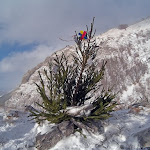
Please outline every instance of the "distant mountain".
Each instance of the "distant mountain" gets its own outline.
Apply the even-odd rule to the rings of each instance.
[[[6,93],[4,91],[0,91],[0,97]]]
[[[0,97],[0,106],[4,106],[5,102],[13,96],[14,93],[15,95],[14,91],[11,91],[7,93],[6,92],[2,92],[2,95]]]
[[[107,89],[108,86],[113,87],[114,91],[118,93],[116,100],[119,102],[124,104],[124,107],[134,103],[142,101],[150,101],[149,97],[150,95],[150,18],[147,19],[140,22],[124,28],[120,28],[120,27],[112,29],[96,37],[99,48],[98,54],[96,59],[99,61],[99,67],[103,59],[108,61],[106,68],[106,74],[103,83]],[[10,99],[6,102],[6,106],[15,108],[19,109],[23,109],[25,105],[34,105],[35,100],[36,101],[40,102],[40,98],[36,90],[36,86],[35,86],[34,82],[39,82],[38,72],[39,70],[42,72],[44,68],[48,68],[48,62],[54,59],[55,55],[54,54],[46,58],[46,60],[31,70],[30,70],[23,76],[22,83],[14,93]],[[68,46],[56,52],[59,56],[63,50],[67,56],[75,51],[75,46]],[[69,61],[71,62],[71,58]]]

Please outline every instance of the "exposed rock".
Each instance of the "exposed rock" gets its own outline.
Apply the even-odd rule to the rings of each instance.
[[[80,128],[82,128],[92,132],[95,132],[104,133],[104,128],[101,123],[100,121],[96,121],[88,123],[85,125],[84,125],[81,123],[74,121],[70,120],[72,121],[65,121],[59,124],[58,126],[54,127],[54,128],[51,132],[41,135],[42,134],[37,135],[36,140],[36,145],[38,146],[36,146],[38,150],[47,150],[52,147],[56,144],[62,139],[65,137],[66,137],[74,133],[75,131],[75,125]]]
[[[29,112],[32,111],[38,111],[36,109],[31,106],[25,106],[25,111]]]
[[[118,29],[122,29],[120,30],[125,29],[128,27],[128,24],[122,24],[118,26]]]
[[[38,134],[40,135],[37,135],[36,140],[36,145],[38,146],[36,146],[38,150],[47,150],[52,147],[64,137],[66,137],[74,133],[74,127],[73,123],[72,123],[69,121],[65,121],[61,123],[50,132],[42,135]]]
[[[43,63],[45,62],[41,63],[34,67],[33,69],[29,70],[28,71],[23,77],[21,83],[22,84],[23,84],[27,83],[32,75],[33,73],[34,75],[34,72],[40,68],[41,67],[43,67],[41,66],[45,64]]]
[[[87,126],[92,129],[93,129],[94,132],[97,133],[95,132],[104,133],[104,128],[101,122],[102,121],[95,121],[87,123]]]
[[[19,117],[19,112],[15,110],[11,110],[7,113],[6,111],[7,116],[14,117]]]

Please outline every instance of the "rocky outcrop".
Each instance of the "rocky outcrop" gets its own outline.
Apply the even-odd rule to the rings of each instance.
[[[123,30],[121,29],[126,29],[128,26],[128,24],[120,24],[118,27],[118,29]]]
[[[65,137],[70,135],[74,133],[74,127],[72,123],[68,121],[65,121],[63,122],[56,127],[50,132],[42,135],[38,134],[40,135],[37,135],[36,140],[36,146],[38,150],[47,150],[54,146],[55,144]]]
[[[71,121],[65,121],[61,123],[58,126],[54,127],[52,131],[49,132],[42,135],[41,134],[37,135],[36,140],[36,148],[39,150],[47,150],[54,146],[55,145],[61,140],[65,137],[67,137],[72,134],[76,132],[75,129],[75,124]],[[92,122],[87,124],[87,126],[91,129],[96,133],[97,132],[102,133],[104,132],[104,128],[101,123],[100,121],[98,122]]]

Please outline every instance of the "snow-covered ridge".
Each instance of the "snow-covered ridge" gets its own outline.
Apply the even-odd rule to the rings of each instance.
[[[114,86],[114,91],[119,93],[116,99],[119,102],[124,104],[127,108],[129,105],[139,101],[145,101],[149,96],[150,84],[150,18],[145,20],[130,26],[128,28],[120,30],[116,28],[112,29],[105,33],[96,37],[97,42],[100,47],[98,53],[97,58],[96,58],[99,62],[99,67],[103,59],[108,61],[106,68],[106,75],[103,83],[105,87]],[[40,98],[36,90],[36,86],[35,86],[34,82],[39,82],[38,72],[39,70],[42,72],[44,68],[47,68],[48,62],[53,60],[54,54],[46,58],[46,60],[25,74],[23,78],[22,83],[10,99],[6,103],[6,107],[10,107],[20,109],[24,109],[24,105],[34,105],[35,100],[36,101],[40,102]],[[57,51],[58,56],[63,51],[67,55],[75,51],[75,46],[66,46],[65,48]]]

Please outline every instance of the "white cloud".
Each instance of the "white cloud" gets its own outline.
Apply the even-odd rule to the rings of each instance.
[[[34,42],[55,44],[60,41],[57,39],[61,36],[66,37],[72,36],[74,34],[74,30],[82,29],[80,28],[85,28],[85,25],[90,23],[94,15],[96,18],[96,24],[100,26],[96,28],[99,32],[114,25],[115,26],[120,23],[130,23],[149,13],[150,13],[149,8],[145,8],[150,4],[147,0],[140,1],[140,0],[133,1],[135,0],[127,0],[123,2],[119,0],[92,0],[94,1],[88,0],[62,0],[64,1],[58,0],[26,0],[22,1],[18,0],[6,0],[4,1],[0,1],[0,23],[4,27],[1,27],[0,31],[1,35],[0,38],[0,42],[7,41],[12,42],[16,41],[25,44]]]
[[[26,52],[19,52],[15,53],[10,56],[7,57],[0,61],[0,80],[1,78],[0,84],[0,88],[3,90],[10,90],[18,85],[20,82],[24,73],[35,66],[39,63],[45,60],[46,57],[51,55],[54,50],[53,48],[48,46],[43,45],[39,45],[41,46],[38,46],[34,49],[32,51]]]
[[[19,52],[12,54],[13,55],[7,57],[0,61],[0,71],[1,73],[18,71],[18,70],[23,72],[30,68],[34,67],[37,63],[39,63],[45,59],[46,57],[51,55],[53,49],[47,46],[41,45],[37,47],[35,47],[37,48],[33,50],[28,52],[27,51],[23,52]]]

